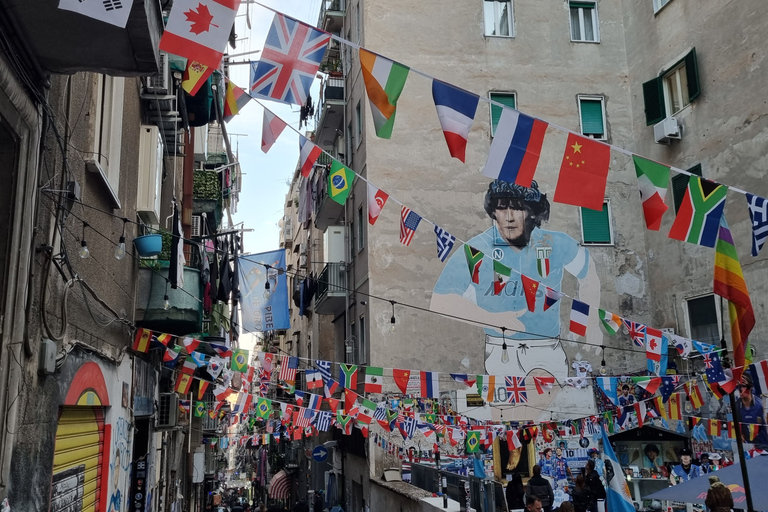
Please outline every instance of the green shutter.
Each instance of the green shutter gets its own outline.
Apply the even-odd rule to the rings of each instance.
[[[489,95],[490,99],[509,107],[516,108],[515,95],[512,93],[490,93]],[[502,108],[491,103],[491,136],[494,136],[496,128],[500,119],[502,111]]]
[[[602,138],[605,132],[604,131],[602,107],[602,102],[599,100],[592,100],[580,99],[581,113],[582,133],[586,135],[598,135]]]
[[[570,8],[577,8],[592,9],[596,6],[594,2],[588,2],[570,1],[569,4]]]
[[[694,47],[684,58],[688,85],[688,89],[689,101],[691,102],[701,94],[701,88],[699,80],[696,52]]]
[[[645,83],[642,85],[644,99],[646,120],[646,124],[650,126],[663,120],[666,116],[662,81],[661,77],[657,77]]]
[[[672,187],[675,210],[676,214],[678,212],[688,186],[689,176],[685,174],[676,174],[672,179]],[[702,176],[702,168],[700,163],[687,170],[689,172],[698,176]]]
[[[581,208],[581,212],[583,236],[583,243],[599,243],[608,244],[612,243],[611,237],[608,207],[608,203],[604,203],[601,211],[594,210],[585,208]]]

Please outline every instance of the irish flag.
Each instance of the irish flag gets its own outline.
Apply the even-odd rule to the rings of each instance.
[[[615,335],[618,331],[622,324],[621,317],[615,314],[605,310],[599,309],[599,317],[601,322],[601,326],[606,333],[610,335]]]
[[[376,132],[378,137],[390,139],[395,119],[396,105],[404,86],[409,72],[409,68],[361,48],[359,52],[365,86],[368,94]]]

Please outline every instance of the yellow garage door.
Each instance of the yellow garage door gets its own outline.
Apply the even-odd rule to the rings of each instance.
[[[100,506],[102,472],[107,470],[103,465],[102,457],[104,452],[104,432],[103,409],[96,407],[64,407],[59,422],[56,435],[52,483],[51,512],[98,512],[105,507]]]

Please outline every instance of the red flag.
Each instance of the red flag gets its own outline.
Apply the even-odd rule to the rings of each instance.
[[[536,295],[538,288],[540,284],[539,282],[521,274],[522,283],[528,309],[531,313],[535,311]]]
[[[359,395],[353,391],[345,387],[344,393],[345,399],[345,410],[348,415],[351,415],[351,411]]]
[[[403,394],[407,393],[406,392],[408,383],[410,375],[410,370],[393,369],[393,377],[396,384]]]
[[[142,353],[147,353],[149,348],[152,336],[152,331],[144,328],[137,329],[132,348],[134,351]]]
[[[553,388],[555,381],[555,377],[542,377],[534,376],[533,378],[538,394],[542,394],[546,391],[548,391]]]
[[[569,133],[553,200],[556,202],[589,208],[595,210],[602,210],[610,159],[610,146],[592,139]]]
[[[338,405],[339,403],[339,399],[335,399],[329,397],[325,399],[329,404],[331,410],[335,413],[337,412]]]

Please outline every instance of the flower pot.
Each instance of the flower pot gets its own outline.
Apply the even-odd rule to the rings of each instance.
[[[145,258],[159,255],[162,251],[162,234],[150,234],[137,237],[133,241],[139,256]]]

